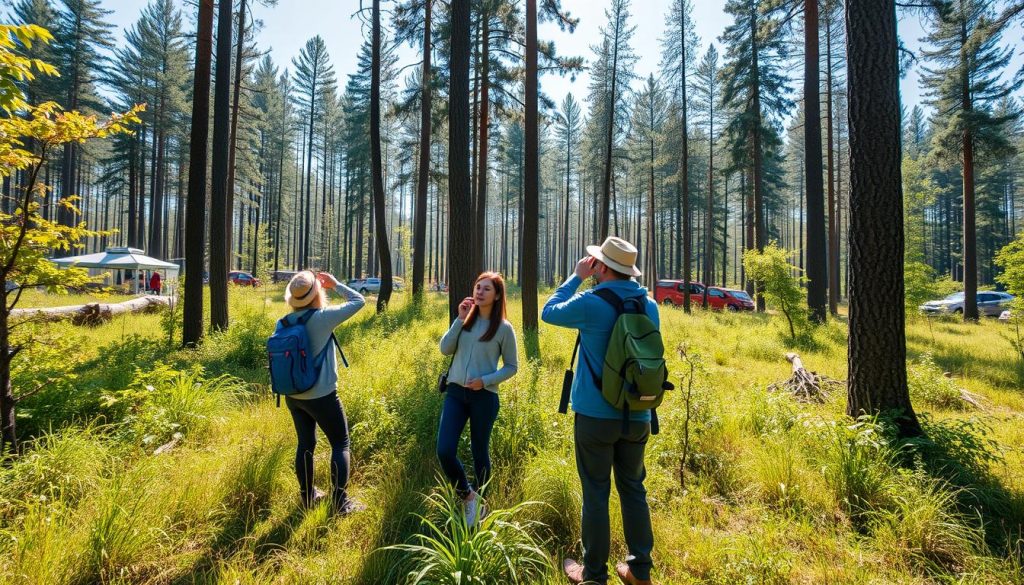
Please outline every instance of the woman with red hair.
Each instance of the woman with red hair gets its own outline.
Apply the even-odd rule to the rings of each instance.
[[[469,482],[463,465],[457,455],[458,442],[468,421],[470,428],[470,437],[476,487],[481,489],[487,484],[490,474],[489,440],[499,409],[498,385],[516,374],[518,367],[516,336],[512,325],[506,318],[505,282],[497,272],[485,272],[476,279],[473,296],[463,299],[458,308],[458,317],[440,341],[441,354],[453,355],[438,433],[437,455],[443,471],[463,500],[467,526],[475,523],[483,513],[476,489]],[[499,356],[503,366],[498,368]]]

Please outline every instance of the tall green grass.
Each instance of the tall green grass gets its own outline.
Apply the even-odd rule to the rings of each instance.
[[[295,436],[287,409],[275,407],[268,391],[261,344],[285,308],[278,288],[231,291],[232,327],[193,351],[167,346],[158,315],[132,315],[91,329],[63,328],[59,332],[79,354],[68,360],[70,376],[25,404],[22,427],[35,436],[20,459],[0,468],[0,582],[25,583],[395,583],[424,568],[443,573],[458,565],[485,582],[513,582],[507,567],[516,566],[521,583],[556,583],[560,556],[578,553],[580,498],[572,447],[572,417],[555,413],[561,379],[572,348],[573,332],[541,326],[537,356],[520,347],[520,373],[501,387],[501,409],[492,442],[494,476],[486,496],[495,510],[489,530],[454,534],[462,513],[454,499],[444,499],[433,451],[441,400],[433,385],[443,362],[435,344],[446,327],[446,297],[431,294],[420,308],[400,294],[382,317],[366,309],[337,331],[353,367],[339,372],[339,393],[352,430],[352,493],[370,506],[363,514],[338,519],[324,507],[302,510],[290,463]],[[846,419],[841,392],[823,405],[802,405],[764,388],[791,373],[782,353],[797,350],[810,368],[835,378],[845,377],[845,325],[838,319],[793,343],[774,317],[662,310],[666,347],[687,346],[705,355],[706,378],[692,396],[685,490],[680,481],[684,400],[673,391],[660,411],[663,431],[648,442],[647,482],[656,536],[654,580],[660,583],[850,583],[1013,582],[1021,567],[1020,520],[1024,515],[1024,435],[1018,423],[1024,406],[1016,371],[996,323],[909,323],[908,338],[914,364],[929,354],[936,365],[922,377],[928,392],[943,371],[953,372],[955,385],[983,398],[986,409],[965,411],[914,390],[915,407],[926,410],[927,441],[896,445],[879,422]],[[612,560],[626,555],[617,500],[613,497]],[[329,485],[326,440],[316,450],[318,486]],[[683,364],[670,354],[669,370],[678,387]],[[514,299],[509,305],[512,324],[521,324],[521,307]],[[57,372],[61,363],[47,361],[38,371]],[[155,456],[158,445],[175,446]]]

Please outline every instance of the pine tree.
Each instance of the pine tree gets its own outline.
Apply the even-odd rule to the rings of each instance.
[[[665,38],[662,42],[662,67],[677,110],[680,116],[679,127],[680,132],[678,185],[677,190],[678,198],[676,204],[682,219],[682,235],[677,244],[676,256],[681,263],[684,288],[689,289],[692,276],[692,227],[690,163],[689,126],[688,116],[689,108],[688,88],[689,78],[696,56],[698,42],[692,17],[692,6],[689,0],[673,0],[667,17]],[[683,308],[686,313],[690,311],[690,295],[683,295]]]
[[[655,175],[658,164],[656,148],[660,138],[660,132],[666,120],[667,101],[661,87],[651,74],[634,101],[631,127],[634,156],[633,161],[642,161],[642,175],[639,168],[635,176],[645,178],[647,195],[646,216],[646,235],[642,248],[644,280],[649,289],[653,289],[658,279],[657,266],[657,244]]]
[[[95,98],[95,86],[106,66],[105,52],[113,47],[113,40],[110,32],[113,26],[104,20],[113,12],[101,7],[101,0],[62,0],[63,8],[58,15],[54,49],[59,58],[57,65],[61,73],[61,92],[65,109],[70,110],[98,109]],[[75,190],[81,148],[75,141],[64,144],[63,156],[61,164],[60,199],[65,201],[76,195]],[[58,222],[69,227],[74,221],[73,215],[65,205],[59,205],[57,214]]]
[[[561,110],[556,120],[556,135],[558,140],[564,147],[564,162],[565,192],[563,216],[562,235],[560,254],[559,271],[564,276],[568,276],[573,269],[573,262],[569,255],[569,243],[572,175],[574,163],[578,164],[578,151],[582,127],[580,106],[571,93],[567,93],[562,103]],[[583,214],[580,208],[579,213]]]
[[[1001,74],[1012,54],[1012,49],[998,45],[1004,25],[995,19],[989,0],[956,0],[949,8],[938,13],[925,40],[932,48],[923,51],[925,58],[935,66],[926,68],[922,78],[932,104],[942,115],[943,124],[937,128],[933,140],[934,156],[948,165],[960,164],[962,181],[963,243],[964,321],[976,321],[978,317],[976,298],[978,275],[976,240],[976,176],[975,159],[977,154],[1007,152],[1012,148],[1003,131],[1005,124],[1012,118],[996,117],[991,110],[995,104],[1021,84],[1002,81]]]
[[[185,252],[186,266],[183,313],[183,345],[190,346],[198,344],[203,335],[203,284],[205,241],[206,189],[207,153],[208,149],[210,80],[213,18],[213,0],[200,0],[198,11],[198,24],[194,73],[194,93],[192,105],[189,162],[188,194],[185,233]]]
[[[705,286],[704,290],[703,307],[708,308],[708,293],[707,288],[712,282],[715,237],[714,233],[715,223],[713,219],[715,195],[715,149],[719,134],[716,129],[722,116],[719,104],[721,97],[721,90],[717,51],[712,44],[706,52],[695,72],[694,97],[694,109],[703,115],[703,121],[707,127],[708,149],[707,195],[705,217],[705,269],[703,278]],[[725,270],[723,267],[723,285]]]
[[[305,215],[303,220],[304,226],[299,232],[299,255],[297,264],[299,268],[309,268],[310,238],[312,237],[311,208],[313,203],[312,182],[314,173],[312,167],[314,146],[315,124],[318,118],[318,113],[324,109],[321,99],[325,88],[333,87],[337,82],[323,38],[318,35],[307,41],[297,58],[293,59],[295,70],[293,79],[295,87],[294,101],[306,123],[306,138],[305,189],[301,199]]]
[[[603,162],[603,176],[598,214],[598,235],[602,240],[609,235],[613,173],[613,154],[620,132],[620,124],[627,115],[625,95],[633,76],[633,66],[638,59],[629,44],[636,28],[629,24],[629,0],[612,0],[611,6],[604,11],[608,22],[601,30],[602,44],[591,48],[598,56],[600,74],[592,76],[592,95],[601,102],[601,127],[604,139],[602,148]]]
[[[747,248],[761,251],[768,240],[768,227],[765,223],[766,189],[769,175],[766,160],[778,142],[777,131],[772,122],[792,105],[786,97],[786,79],[781,69],[786,52],[779,22],[764,13],[764,0],[729,0],[724,10],[736,19],[723,33],[722,40],[727,46],[727,63],[723,71],[723,100],[735,113],[727,128],[733,159],[741,164],[748,174],[752,196],[748,198],[748,229]],[[764,311],[764,298],[758,293],[757,300],[758,311]]]
[[[863,0],[847,3],[846,22],[849,52],[850,200],[850,254],[848,376],[847,414],[853,417],[896,413],[900,436],[919,436],[922,431],[911,404],[907,380],[904,301],[902,200],[900,158],[900,113],[898,75],[898,45],[895,0]]]
[[[450,51],[449,56],[448,185],[449,217],[448,238],[449,314],[450,320],[455,320],[458,305],[471,291],[473,277],[471,259],[465,252],[473,244],[472,219],[467,210],[471,209],[470,148],[469,129],[470,123],[469,80],[471,44],[470,25],[470,0],[451,0],[449,16]],[[524,328],[526,310],[524,302]]]

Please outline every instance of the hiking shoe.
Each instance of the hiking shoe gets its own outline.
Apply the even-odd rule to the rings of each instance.
[[[312,508],[316,506],[326,498],[326,494],[318,488],[314,488],[311,496],[307,496],[306,494],[301,494],[300,497],[303,507],[308,508]]]
[[[654,583],[649,579],[644,580],[638,579],[633,575],[631,569],[627,563],[619,562],[616,566],[616,572],[619,578],[624,585],[651,585]]]
[[[471,499],[465,499],[463,503],[465,520],[467,527],[471,527],[479,521],[483,507],[480,501],[479,495],[473,493]]]
[[[577,585],[605,585],[604,583],[600,583],[592,580],[584,581],[584,569],[583,565],[570,558],[564,559],[562,564],[563,570],[570,583]]]
[[[365,511],[368,507],[360,501],[350,497],[346,497],[345,501],[340,506],[336,506],[336,513],[342,516],[346,516],[360,512]]]

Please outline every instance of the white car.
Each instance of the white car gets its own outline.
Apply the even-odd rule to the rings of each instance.
[[[347,284],[350,288],[354,289],[363,295],[370,293],[378,294],[380,291],[381,279],[377,277],[372,278],[350,280]],[[400,291],[404,287],[401,279],[393,278],[393,290]]]
[[[979,316],[997,316],[1014,300],[1013,296],[1007,293],[991,291],[979,291],[976,295],[976,304]],[[918,310],[927,315],[956,314],[962,314],[964,310],[965,295],[962,291],[950,295],[943,299],[930,301],[920,306]]]

